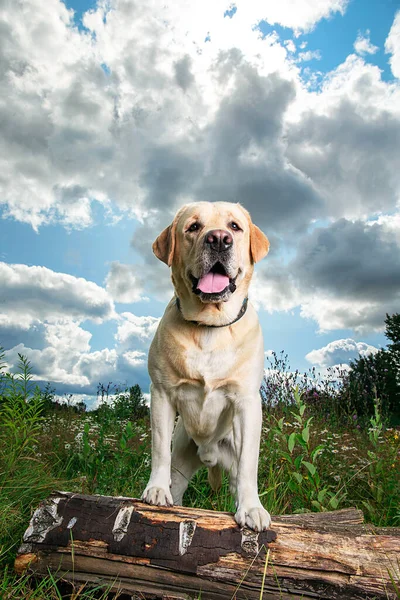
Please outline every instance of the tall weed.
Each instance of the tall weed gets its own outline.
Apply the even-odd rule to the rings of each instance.
[[[51,474],[46,459],[38,451],[38,438],[41,432],[43,406],[39,389],[32,385],[31,367],[27,359],[20,355],[17,374],[4,373],[4,354],[0,352],[0,387],[1,391],[0,412],[0,562],[8,557],[19,543],[22,532],[29,518],[32,508],[56,486],[57,482]]]

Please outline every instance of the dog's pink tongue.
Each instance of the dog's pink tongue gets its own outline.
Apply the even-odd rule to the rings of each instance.
[[[204,276],[200,279],[197,286],[202,292],[207,293],[216,293],[220,292],[226,288],[229,284],[229,278],[225,275],[210,272]]]

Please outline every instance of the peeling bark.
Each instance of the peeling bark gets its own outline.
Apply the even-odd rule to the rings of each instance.
[[[46,574],[49,568],[56,576],[69,580],[109,584],[115,589],[140,593],[145,599],[172,596],[176,598],[194,598],[201,592],[201,599],[238,598],[259,599],[265,569],[263,598],[304,598],[349,599],[396,598],[391,580],[400,581],[400,528],[376,528],[362,524],[363,519],[361,511],[350,509],[335,512],[275,517],[270,530],[259,534],[238,527],[231,514],[183,507],[152,507],[134,499],[64,493],[59,492],[46,499],[34,513],[15,563],[15,569],[20,573],[27,569],[36,574]]]

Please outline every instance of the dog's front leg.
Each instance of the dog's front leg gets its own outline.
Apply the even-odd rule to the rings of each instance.
[[[261,402],[258,394],[250,398],[244,398],[240,405],[236,410],[233,424],[234,438],[234,445],[238,463],[237,480],[237,511],[235,515],[236,522],[241,526],[247,526],[256,531],[262,531],[269,527],[271,520],[269,513],[265,510],[261,503],[258,495],[257,476],[260,439],[262,419]]]
[[[152,466],[151,475],[147,486],[142,495],[142,500],[147,503],[161,506],[174,504],[170,490],[171,464],[171,444],[172,434],[176,412],[170,401],[166,392],[161,386],[156,386],[151,384],[151,416],[152,438]]]

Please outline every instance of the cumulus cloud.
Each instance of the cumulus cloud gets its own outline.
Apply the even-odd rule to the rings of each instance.
[[[0,67],[2,75],[2,95],[0,100],[1,142],[1,170],[8,175],[1,179],[0,185],[4,214],[29,223],[35,228],[44,223],[59,220],[68,225],[80,227],[91,222],[90,201],[96,199],[97,191],[92,187],[98,180],[96,163],[110,153],[110,135],[104,125],[109,122],[113,103],[104,72],[96,59],[90,35],[72,27],[72,11],[68,11],[62,2],[50,1],[44,14],[37,0],[26,2],[5,2],[0,10],[3,46]],[[97,198],[101,203],[105,198],[101,192]]]
[[[146,299],[143,295],[143,286],[140,275],[140,267],[133,265],[122,264],[116,261],[111,264],[110,270],[105,280],[106,290],[113,299],[114,301],[122,303],[134,303]]]
[[[360,31],[354,44],[354,48],[357,54],[362,56],[368,54],[374,54],[380,49],[371,43],[370,38],[370,32],[371,31],[367,30],[364,36]]]
[[[275,74],[264,77],[239,57],[237,65],[223,64],[223,73],[230,76],[231,86],[230,93],[222,102],[208,131],[209,137],[206,148],[209,162],[205,177],[201,180],[196,197],[216,201],[222,199],[235,202],[241,201],[251,213],[254,220],[260,225],[281,233],[305,228],[310,211],[316,214],[323,212],[322,203],[311,181],[289,163],[285,156],[285,147],[282,140],[284,114],[295,97],[294,84]],[[225,56],[227,61],[233,60],[232,56]]]
[[[393,211],[396,207],[400,192],[400,173],[397,167],[397,149],[400,144],[400,115],[399,111],[400,89],[382,83],[379,68],[364,63],[362,59],[353,55],[326,79],[320,94],[314,96],[310,94],[308,108],[304,107],[287,129],[288,143],[287,154],[293,165],[312,180],[320,196],[324,198],[325,215],[331,218],[345,217],[353,218]]]
[[[5,357],[9,369],[14,372],[18,363],[18,354],[22,354],[31,361],[35,380],[39,382],[51,381],[55,386],[58,394],[78,391],[90,395],[95,394],[98,383],[111,381],[122,386],[138,383],[146,389],[149,381],[146,364],[146,351],[159,321],[153,317],[137,317],[131,313],[116,314],[111,296],[107,291],[92,282],[63,273],[58,273],[46,268],[0,263],[0,284],[2,304],[0,318],[0,345],[6,349]],[[81,326],[81,322],[89,319],[99,326],[106,320],[114,319],[117,325],[115,337],[117,347],[93,350],[91,346],[92,334]],[[115,279],[111,282],[119,298],[131,292],[117,287]]]
[[[297,61],[300,62],[306,62],[312,60],[321,60],[322,56],[321,57],[321,52],[318,50],[312,51],[308,50],[308,51],[301,52],[298,54]]]
[[[317,350],[313,350],[306,355],[306,358],[311,364],[322,367],[328,367],[343,364],[350,364],[348,363],[360,357],[358,356],[367,356],[370,354],[375,354],[379,349],[364,342],[357,342],[350,338],[336,340]]]
[[[289,0],[281,2],[271,2],[266,4],[264,8],[265,14],[265,19],[270,23],[277,23],[284,27],[289,27],[293,29],[297,32],[304,31],[310,31],[315,25],[319,21],[324,18],[328,18],[338,12],[343,15],[348,4],[348,0],[298,0],[294,3]]]
[[[33,320],[29,317],[25,319],[23,314],[19,314],[20,319],[16,319],[16,315],[8,316],[4,314],[0,314],[0,346],[8,349],[13,347],[20,343],[23,338],[24,343],[31,347],[42,348],[45,346],[45,337],[44,324],[37,320]]]
[[[394,77],[400,78],[400,10],[396,14],[396,15],[388,36],[385,43],[385,49],[386,53],[392,54],[389,60],[391,67],[392,72]]]
[[[112,300],[105,290],[93,282],[63,273],[58,273],[45,267],[35,266],[29,266],[22,264],[8,264],[0,261],[0,273],[1,305],[0,322],[10,325],[22,323],[27,329],[35,320],[42,321],[50,321],[68,319],[82,320],[87,318],[97,322],[116,317]]]
[[[259,267],[252,291],[253,302],[269,311],[301,307],[302,316],[315,320],[322,331],[349,327],[359,331],[382,328],[385,313],[399,310],[399,220],[400,176],[397,157],[400,144],[400,88],[397,82],[383,82],[379,68],[365,62],[363,57],[376,51],[367,32],[356,38],[355,51],[338,68],[322,77],[320,88],[314,92],[303,77],[294,41],[281,42],[277,33],[262,36],[259,26],[262,21],[292,28],[295,34],[309,31],[322,19],[345,13],[348,0],[287,0],[266,3],[250,0],[224,16],[233,5],[221,0],[134,3],[130,0],[99,1],[83,18],[85,29],[79,31],[73,24],[73,14],[59,0],[49,0],[44,11],[39,0],[15,1],[0,6],[0,74],[3,80],[0,101],[0,193],[3,216],[29,223],[37,230],[41,225],[59,222],[69,229],[95,225],[93,205],[100,204],[114,223],[123,210],[140,219],[131,243],[141,256],[140,267],[113,262],[103,288],[89,281],[40,267],[0,263],[1,329],[9,348],[17,348],[22,331],[25,347],[35,349],[42,374],[54,372],[61,386],[69,379],[90,386],[98,372],[127,375],[131,367],[145,381],[143,362],[158,320],[124,312],[117,322],[116,347],[93,352],[87,332],[78,329],[85,318],[97,322],[116,317],[113,302],[136,302],[151,294],[163,303],[172,293],[169,270],[152,255],[151,242],[171,220],[177,207],[190,199],[241,201],[272,240],[278,253]],[[385,44],[394,77],[400,74],[400,16],[398,12]],[[318,58],[300,42],[300,59]],[[297,256],[291,260],[278,258],[282,246]],[[63,353],[63,337],[75,348],[70,357]]]
[[[144,365],[146,361],[146,353],[139,351],[128,351],[123,354],[123,357],[129,365],[134,367],[140,365]]]
[[[143,287],[154,299],[164,303],[168,301],[173,295],[173,287],[171,281],[170,269],[162,262],[157,259],[152,250],[152,244],[156,238],[173,220],[174,212],[165,210],[146,219],[142,226],[137,227],[131,241],[131,247],[140,254],[144,264],[139,267],[135,273],[135,278],[139,279],[140,283]]]
[[[146,390],[149,383],[147,368],[147,349],[153,322],[158,320],[148,317],[138,317],[136,326],[133,325],[134,315],[129,314],[131,321],[131,327],[129,331],[124,326],[116,337],[121,343],[114,348],[104,348],[100,350],[92,350],[91,343],[92,334],[73,321],[67,321],[50,324],[42,324],[42,338],[31,336],[32,346],[28,344],[30,337],[5,351],[5,359],[8,367],[13,373],[16,369],[19,359],[18,354],[24,355],[31,362],[34,381],[41,383],[50,381],[55,388],[58,395],[78,392],[92,396],[96,394],[98,383],[106,385],[109,381],[121,388],[138,383]]]
[[[255,282],[253,302],[269,311],[289,310],[297,306],[301,306],[301,316],[312,319],[317,322],[320,331],[329,331],[337,329],[352,329],[359,333],[383,330],[385,314],[397,312],[400,301],[400,249],[397,218],[378,222],[350,221],[342,219],[327,226],[316,228],[299,242],[295,258],[285,265],[273,264],[268,268],[268,256],[264,266],[259,269]]]
[[[269,263],[267,257],[265,265],[259,267],[254,275],[249,292],[249,297],[256,309],[262,308],[268,312],[283,311],[288,311],[299,305],[301,298],[300,292],[288,268],[276,261]]]
[[[137,316],[129,312],[123,312],[121,315],[116,336],[116,340],[122,345],[130,345],[134,342],[141,341],[148,344],[152,338],[157,328],[160,319],[150,316]]]
[[[395,313],[398,307],[398,299],[386,302],[383,306],[381,302],[375,302],[368,300],[363,301],[359,300],[355,301],[350,298],[337,297],[334,295],[326,295],[322,293],[316,293],[312,296],[304,297],[301,306],[301,317],[311,319],[318,324],[320,333],[331,331],[338,329],[353,329],[356,333],[363,334],[373,331],[379,332],[384,330],[384,320],[387,313]]]
[[[326,82],[320,95],[304,97],[304,86],[294,59],[288,56],[295,44],[281,43],[276,33],[263,37],[256,26],[263,20],[306,32],[321,19],[346,11],[346,0],[301,0],[294,5],[289,0],[263,5],[253,0],[240,7],[231,18],[224,17],[227,2],[158,4],[158,0],[138,6],[129,1],[102,2],[84,15],[85,32],[72,26],[72,14],[61,2],[51,1],[45,14],[38,9],[38,0],[24,3],[25,19],[18,19],[19,3],[8,3],[2,14],[9,41],[4,55],[5,95],[11,100],[0,107],[7,149],[2,167],[2,196],[6,215],[31,223],[36,229],[42,223],[60,220],[68,227],[86,227],[93,223],[92,203],[98,202],[110,210],[111,201],[147,221],[167,208],[171,213],[188,198],[240,200],[251,210],[257,220],[282,233],[306,227],[309,214],[323,218],[330,209],[346,211],[346,206],[335,198],[354,195],[353,207],[364,196],[371,207],[375,190],[382,185],[381,206],[390,207],[399,184],[391,153],[397,141],[398,122],[378,98],[374,105],[383,107],[370,123],[370,111],[357,112],[357,106],[364,106],[365,94],[376,95],[380,76],[353,61],[337,70]],[[301,112],[315,102],[312,112],[305,114],[300,127],[286,127],[287,114]],[[352,94],[335,94],[342,78],[353,82]],[[374,163],[370,157],[369,147],[381,148]],[[43,31],[40,48],[33,42],[37,31]],[[335,98],[328,111],[323,110],[328,98]],[[317,57],[305,51],[303,59]],[[332,200],[328,210],[323,203]]]
[[[360,221],[352,222],[342,219],[328,227],[315,229],[299,246],[299,251],[292,268],[307,289],[330,293],[356,300],[383,301],[390,298],[397,297],[400,292],[400,249],[393,237],[389,237],[379,224],[368,225]]]
[[[313,195],[312,185],[286,162],[278,142],[284,110],[295,95],[288,82],[295,80],[297,70],[287,58],[287,51],[275,34],[263,37],[256,26],[263,20],[293,28],[297,31],[310,29],[321,19],[337,12],[343,13],[347,3],[343,0],[303,0],[294,6],[287,2],[263,6],[253,0],[240,7],[240,17],[225,18],[226,2],[187,3],[180,1],[167,6],[157,0],[139,6],[129,1],[102,2],[83,16],[86,30],[80,31],[73,26],[72,15],[61,2],[50,0],[46,14],[41,11],[37,0],[29,0],[24,6],[24,20],[20,19],[20,2],[8,3],[0,13],[4,31],[3,71],[7,101],[0,105],[4,149],[2,167],[1,193],[5,214],[29,223],[37,229],[43,223],[62,221],[66,227],[82,228],[93,224],[92,204],[96,201],[109,208],[111,198],[123,209],[143,217],[165,205],[176,206],[185,196],[206,193],[234,197],[250,195],[261,213],[259,203],[280,207],[279,197],[286,206],[295,192],[303,196],[306,204]],[[242,165],[241,179],[230,185],[225,169],[218,166],[218,180],[210,188],[202,182],[216,175],[209,167],[212,154],[228,161],[230,141],[239,164],[249,154],[251,165]],[[226,110],[239,127],[237,136],[224,115]],[[269,157],[259,149],[259,145],[270,147]],[[35,42],[39,31],[41,36],[40,48]],[[210,41],[204,41],[211,24]],[[251,160],[255,152],[259,161]],[[264,101],[268,110],[261,111]]]
[[[17,367],[19,353],[31,360],[35,381],[50,381],[56,384],[62,384],[72,387],[89,388],[91,384],[89,369],[81,368],[80,362],[81,356],[90,357],[90,342],[91,336],[90,332],[84,330],[74,322],[63,322],[61,323],[43,325],[45,346],[41,349],[28,347],[25,343],[20,343],[5,352],[6,362],[13,371]],[[106,361],[97,356],[97,368],[101,369]]]

